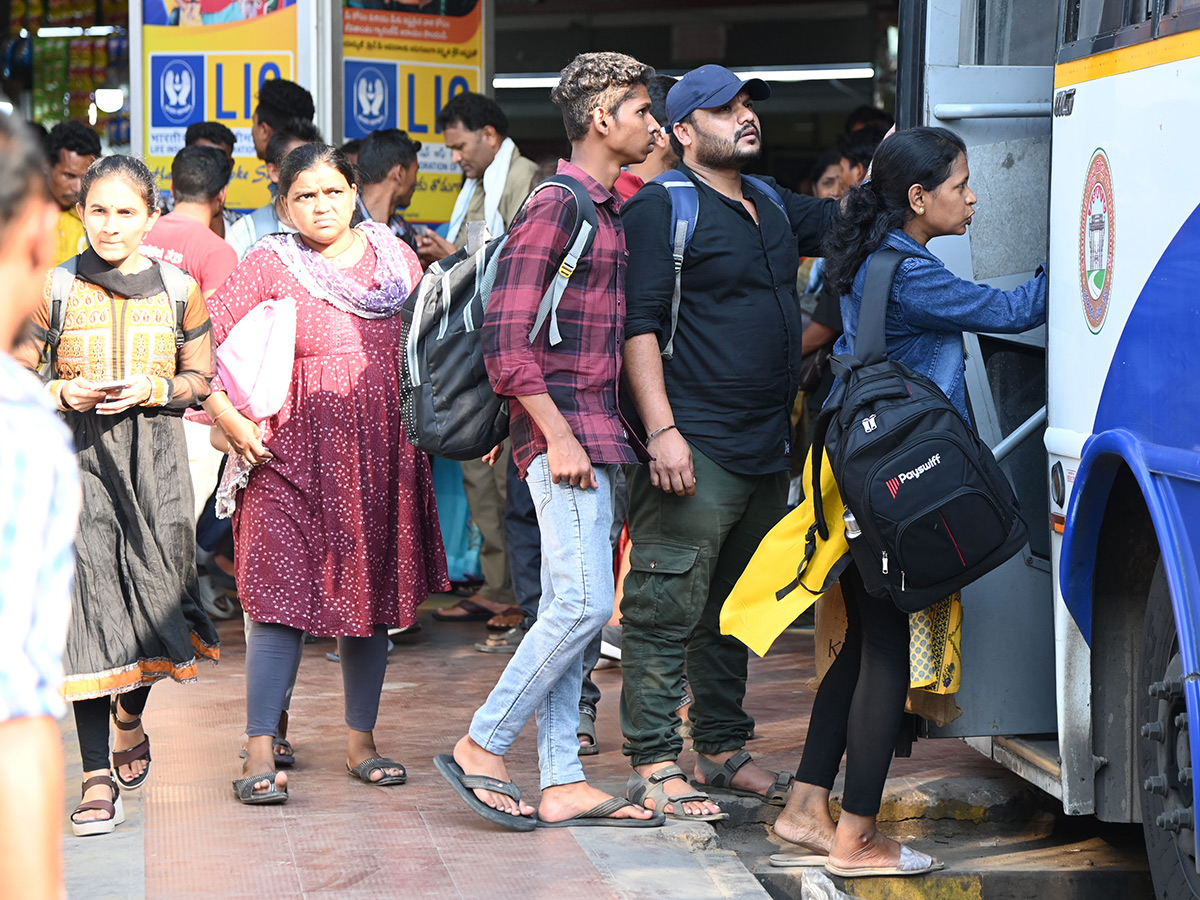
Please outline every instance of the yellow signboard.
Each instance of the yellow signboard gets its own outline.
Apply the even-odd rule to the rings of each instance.
[[[461,170],[451,160],[436,125],[436,118],[450,98],[465,91],[477,92],[481,90],[483,41],[482,4],[469,0],[414,0],[405,11],[359,9],[367,0],[348,0],[343,13],[343,127],[345,139],[360,138],[375,130],[399,128],[421,143],[418,185],[411,205],[404,211],[408,221],[434,224],[448,221],[462,182]]]
[[[235,135],[234,168],[227,195],[227,206],[237,209],[254,209],[270,201],[264,164],[256,156],[250,132],[259,86],[269,78],[296,80],[297,35],[297,6],[291,6],[275,12],[237,22],[189,27],[144,26],[143,31],[143,70],[145,74],[144,157],[164,190],[169,187],[171,160],[183,144],[187,125],[210,120],[227,126]]]

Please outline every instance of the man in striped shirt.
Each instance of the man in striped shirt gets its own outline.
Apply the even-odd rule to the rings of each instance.
[[[42,298],[46,272],[53,262],[58,211],[48,199],[39,148],[23,127],[8,115],[0,115],[0,262],[0,283],[6,286],[0,302],[0,861],[0,896],[52,900],[64,895],[61,858],[62,750],[56,719],[64,711],[59,692],[74,565],[73,544],[80,501],[78,475],[70,438],[38,380],[8,355]]]

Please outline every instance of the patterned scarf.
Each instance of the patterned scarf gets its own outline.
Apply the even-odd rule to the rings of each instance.
[[[397,314],[422,274],[419,261],[414,253],[397,239],[387,227],[374,222],[363,222],[354,229],[369,241],[376,254],[375,287],[366,288],[320,254],[304,244],[299,235],[270,235],[260,240],[258,244],[272,250],[309,293],[343,311],[365,319],[389,318]]]

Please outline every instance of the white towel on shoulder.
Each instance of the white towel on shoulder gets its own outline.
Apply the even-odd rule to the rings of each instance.
[[[499,148],[492,162],[484,172],[482,180],[484,192],[484,219],[492,238],[506,232],[506,227],[498,208],[505,186],[516,147],[512,139],[506,137]],[[447,232],[447,238],[452,241],[456,238],[464,221],[472,197],[481,179],[465,179],[454,206]]]

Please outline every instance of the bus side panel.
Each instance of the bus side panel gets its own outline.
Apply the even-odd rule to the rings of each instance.
[[[1112,472],[1082,470],[1083,444],[1100,431],[1135,428],[1127,460],[1151,507],[1163,493],[1133,448],[1163,437],[1147,425],[1182,415],[1181,394],[1192,391],[1197,377],[1166,376],[1158,365],[1159,358],[1195,356],[1200,335],[1193,318],[1153,315],[1140,299],[1167,270],[1178,273],[1177,262],[1156,271],[1170,244],[1196,210],[1199,199],[1196,180],[1175,177],[1181,149],[1196,147],[1200,124],[1186,113],[1200,93],[1200,58],[1173,59],[1171,37],[1153,42],[1056,67],[1056,101],[1072,91],[1071,103],[1057,104],[1053,127],[1048,328],[1048,446],[1051,465],[1061,463],[1066,500],[1051,510],[1061,514],[1084,504],[1080,495],[1094,476],[1098,478],[1088,514],[1067,523],[1065,536],[1053,538],[1055,594],[1067,604],[1056,609],[1057,669],[1066,696],[1060,697],[1059,715],[1064,807],[1084,812],[1093,801],[1094,778],[1092,720],[1104,711],[1093,711],[1089,637],[1093,638],[1090,583],[1099,525],[1091,517],[1103,515]],[[1167,549],[1180,521],[1160,506],[1154,524]],[[1177,423],[1200,431],[1200,412],[1188,411]],[[1163,63],[1136,69],[1131,51],[1143,65],[1148,54],[1162,54]],[[1093,532],[1089,538],[1080,528],[1085,520]],[[1143,373],[1162,382],[1150,386]],[[1196,447],[1194,436],[1180,448]],[[1112,400],[1100,416],[1103,398]],[[1170,308],[1182,312],[1178,297]]]
[[[1093,812],[1106,821],[1138,821],[1137,799],[1141,786],[1137,776],[1136,743],[1142,721],[1134,719],[1137,699],[1144,696],[1148,685],[1137,680],[1147,593],[1154,567],[1160,553],[1178,629],[1180,659],[1185,676],[1200,672],[1200,633],[1196,613],[1200,590],[1193,548],[1200,539],[1200,485],[1191,473],[1180,474],[1184,463],[1195,464],[1192,453],[1143,442],[1128,430],[1116,429],[1095,436],[1086,444],[1073,492],[1060,554],[1060,583],[1069,589],[1063,601],[1074,617],[1060,616],[1059,627],[1072,628],[1078,621],[1095,625],[1086,646],[1081,639],[1070,659],[1076,672],[1088,674],[1087,698],[1074,697],[1060,735],[1066,777],[1068,753],[1076,762],[1070,769],[1079,777],[1092,755],[1107,762],[1095,776]],[[1189,750],[1195,761],[1200,741]],[[1121,477],[1121,491],[1113,485]],[[1087,666],[1092,659],[1100,668]]]

